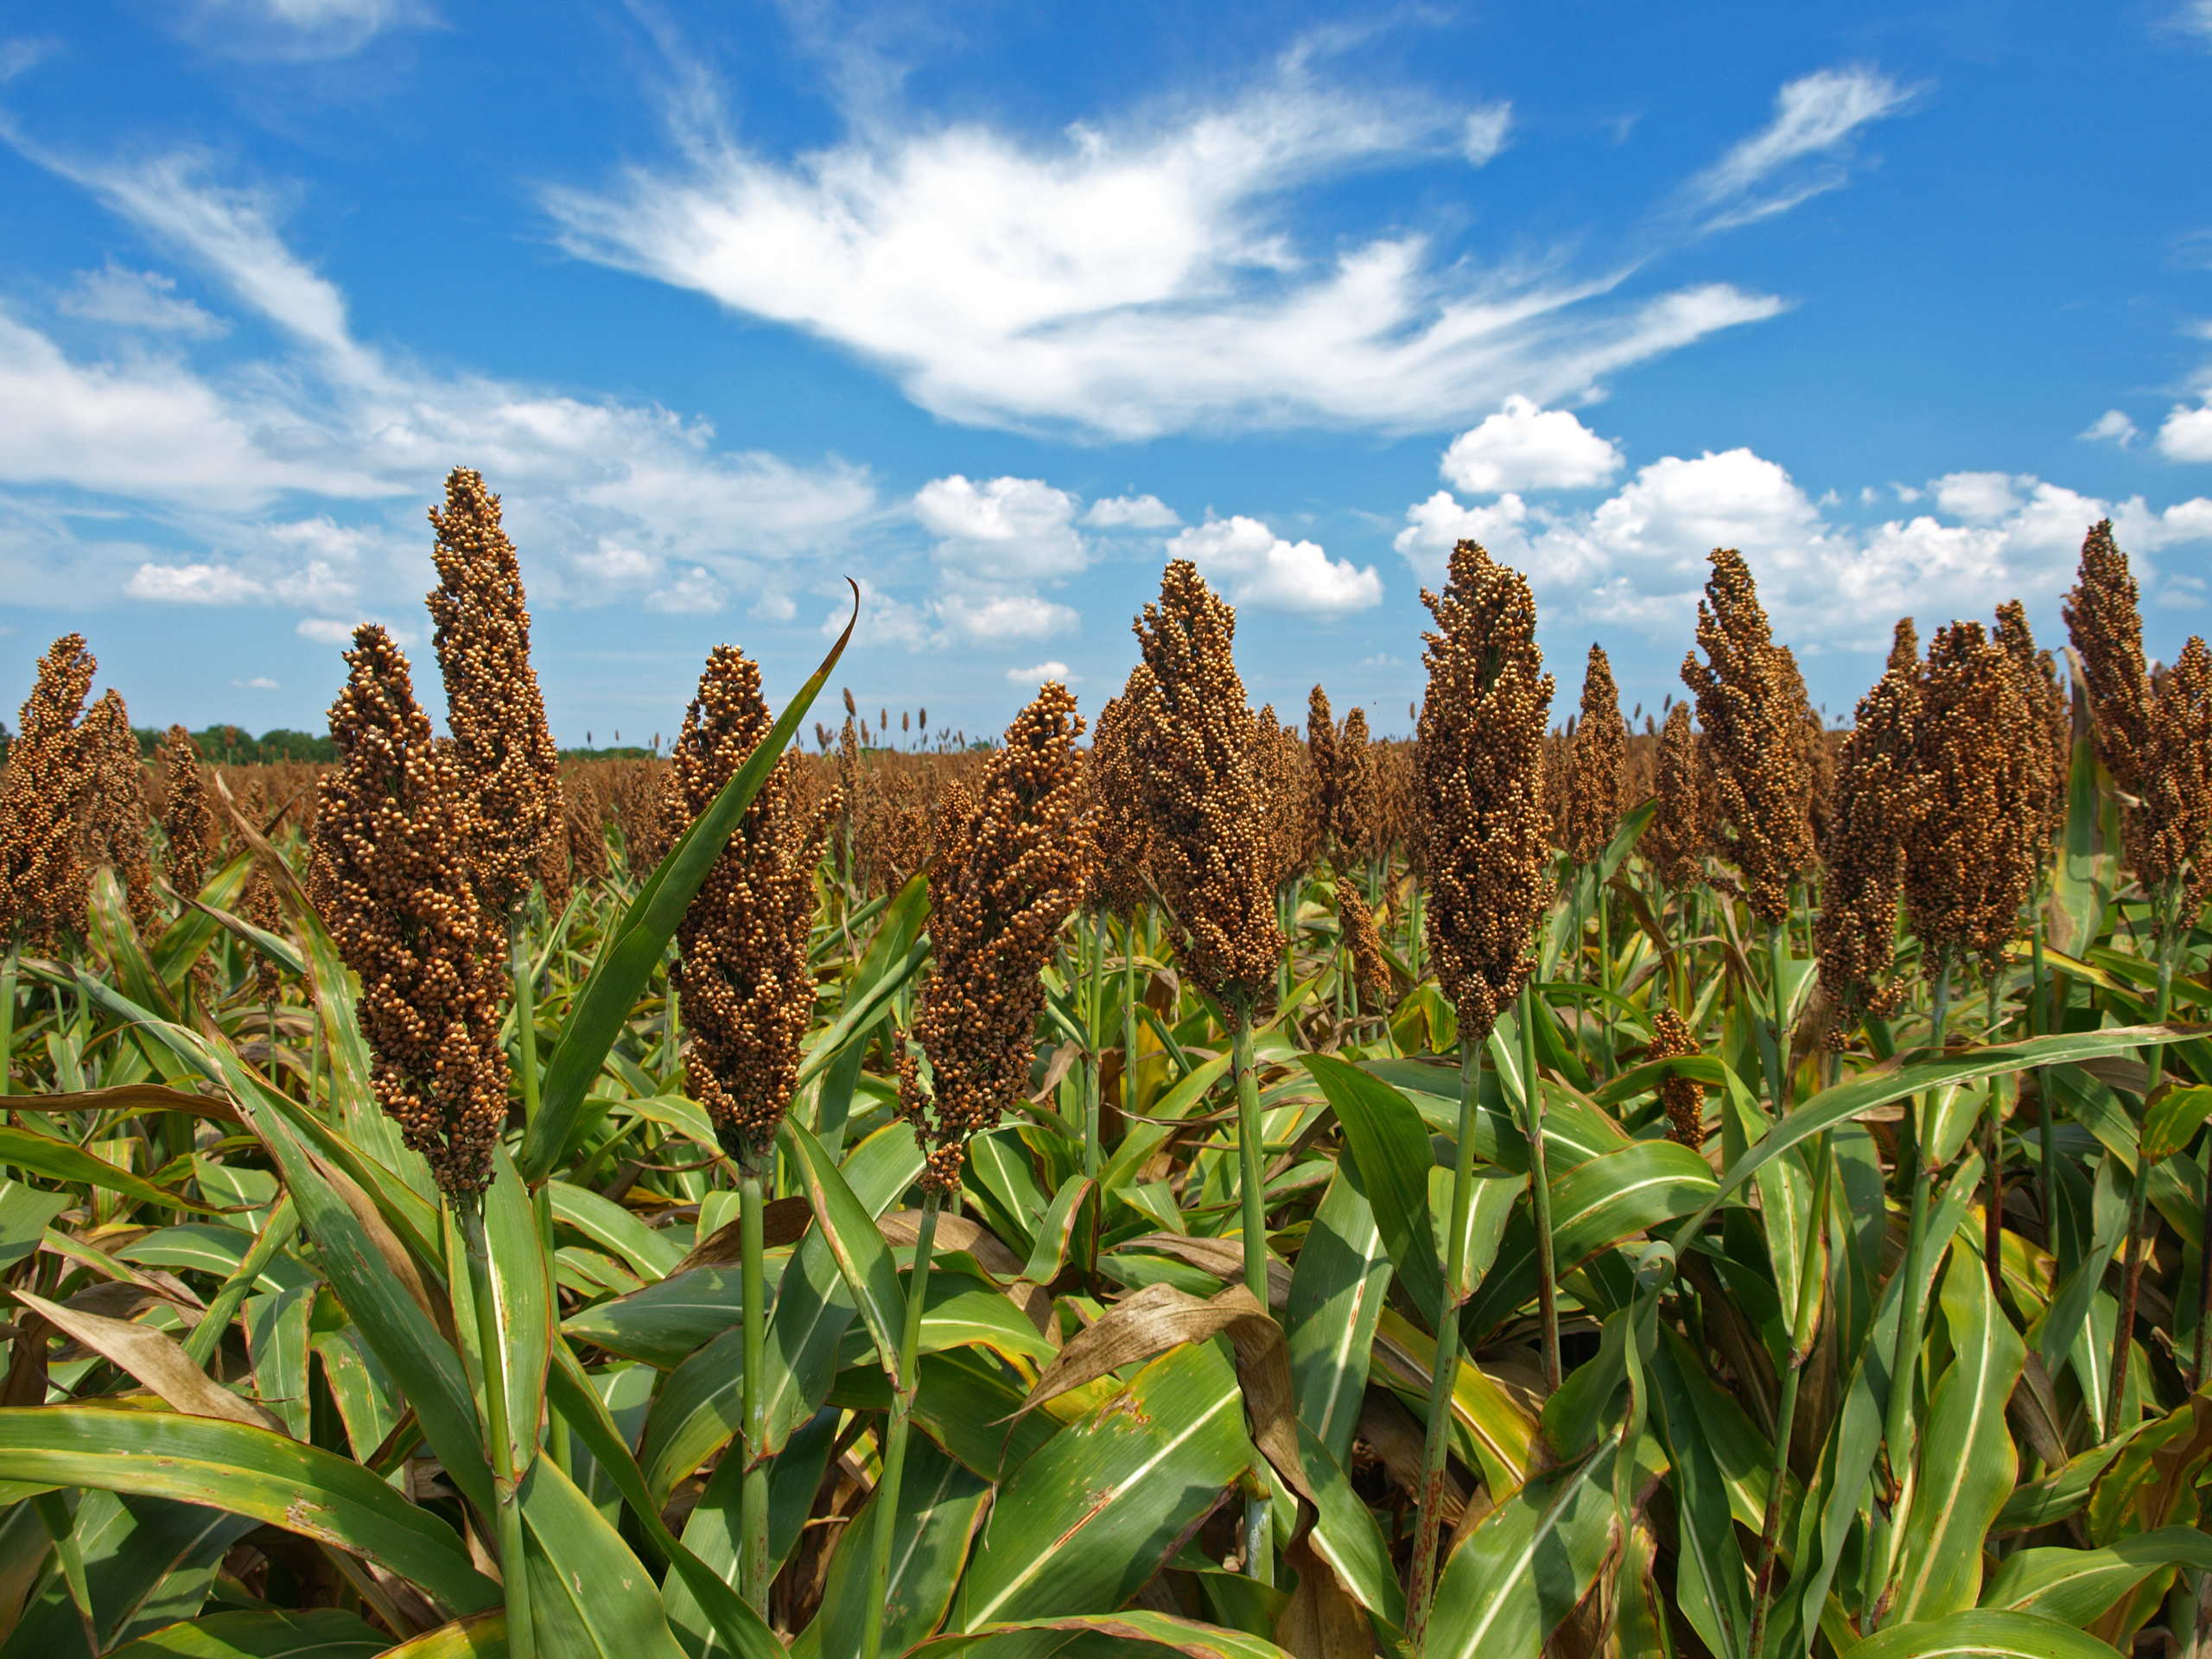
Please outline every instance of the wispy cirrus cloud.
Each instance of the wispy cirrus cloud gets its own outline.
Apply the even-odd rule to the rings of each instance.
[[[921,407],[957,421],[1130,440],[1192,429],[1327,425],[1408,431],[1457,421],[1517,390],[1549,402],[1585,394],[1617,371],[1780,309],[1776,299],[1719,282],[1631,298],[1620,291],[1630,266],[1575,276],[1556,257],[1528,264],[1450,256],[1415,231],[1385,230],[1315,252],[1296,232],[1299,193],[1357,171],[1495,156],[1508,131],[1507,105],[1457,111],[1418,97],[1326,87],[1294,63],[1244,96],[1152,120],[1072,127],[1057,142],[1033,142],[976,122],[904,129],[869,121],[839,143],[785,162],[748,148],[691,105],[675,162],[632,168],[605,189],[555,189],[545,199],[569,250],[812,334],[886,369]]]
[[[1922,94],[1922,87],[1908,86],[1867,67],[1821,70],[1787,83],[1777,95],[1774,117],[1767,125],[1730,148],[1717,162],[1691,181],[1685,194],[1712,229],[1738,225],[1777,214],[1818,194],[1839,188],[1847,181],[1856,138],[1869,124],[1903,113]]]

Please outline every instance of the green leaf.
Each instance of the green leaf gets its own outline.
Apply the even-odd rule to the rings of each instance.
[[[602,1656],[602,1659],[686,1659],[666,1623],[657,1586],[633,1553],[585,1496],[549,1458],[538,1457],[521,1485],[520,1504],[526,1529],[531,1610],[538,1639],[550,1654]]]
[[[0,1478],[149,1494],[213,1506],[353,1551],[416,1583],[454,1608],[468,1612],[499,1602],[499,1588],[477,1573],[459,1536],[437,1516],[411,1504],[373,1473],[346,1459],[273,1433],[213,1419],[69,1406],[0,1409]]]
[[[37,1249],[48,1224],[73,1202],[70,1194],[41,1189],[11,1179],[0,1180],[0,1270],[10,1267]]]
[[[80,1495],[70,1529],[100,1641],[111,1646],[200,1611],[223,1556],[257,1524],[253,1518],[147,1494],[91,1491]],[[88,1659],[84,1623],[68,1586],[58,1573],[23,1607],[0,1651],[8,1659]]]
[[[1462,1250],[1462,1275],[1452,1287],[1454,1306],[1463,1306],[1491,1268],[1516,1200],[1528,1189],[1529,1175],[1489,1169],[1478,1171],[1473,1177]],[[1451,1225],[1455,1205],[1454,1172],[1435,1166],[1429,1171],[1429,1207],[1432,1229],[1440,1258],[1448,1265],[1451,1260]]]
[[[1671,1465],[1680,1535],[1676,1604],[1708,1648],[1723,1659],[1740,1659],[1746,1654],[1751,1611],[1747,1567],[1735,1529],[1729,1483],[1687,1382],[1691,1374],[1704,1381],[1701,1359],[1673,1330],[1663,1327],[1650,1364],[1657,1414]]]
[[[226,1611],[172,1624],[110,1652],[106,1659],[296,1659],[296,1656],[315,1655],[325,1659],[371,1659],[390,1647],[389,1638],[353,1615],[334,1609],[319,1608],[293,1611],[282,1610]]]
[[[2070,758],[2067,809],[2046,915],[2048,940],[2054,950],[2077,957],[2104,933],[2119,874],[2119,791],[2099,760],[2086,690],[2077,662],[2067,652],[2072,680]]]
[[[1550,1180],[1550,1200],[1555,1269],[1561,1280],[1597,1252],[1697,1207],[1715,1190],[1711,1169],[1700,1155],[1671,1141],[1635,1142],[1579,1165]],[[1462,1325],[1471,1338],[1484,1337],[1537,1294],[1536,1235],[1530,1210],[1523,1205],[1508,1225],[1493,1266],[1466,1309]]]
[[[810,1227],[793,1254],[779,1283],[770,1325],[766,1449],[772,1454],[798,1424],[811,1417],[830,1389],[841,1341],[855,1310],[822,1228]],[[919,1175],[923,1158],[910,1128],[902,1122],[887,1124],[852,1149],[841,1166],[848,1186],[874,1217],[880,1217]]]
[[[1335,1058],[1310,1053],[1299,1057],[1329,1100],[1352,1157],[1345,1170],[1370,1206],[1400,1282],[1433,1331],[1439,1325],[1446,1298],[1443,1268],[1438,1259],[1429,1214],[1428,1172],[1436,1166],[1426,1126],[1414,1105],[1393,1084]]]
[[[1314,1433],[1300,1423],[1301,1465],[1319,1510],[1309,1541],[1356,1600],[1393,1628],[1402,1628],[1406,1619],[1405,1595],[1376,1517],[1352,1489],[1339,1462]]]
[[[2059,1033],[2008,1045],[1954,1051],[1940,1058],[1872,1070],[1847,1084],[1813,1095],[1726,1168],[1709,1199],[1676,1230],[1673,1243],[1678,1251],[1687,1249],[1715,1209],[1758,1170],[1796,1145],[1878,1107],[1952,1084],[2084,1059],[2133,1053],[2143,1047],[2183,1041],[2194,1033],[2171,1026],[2143,1026],[2097,1031]]]
[[[2212,1116],[2212,1086],[2172,1088],[2158,1095],[2146,1112],[2141,1135],[2142,1157],[2152,1164],[2183,1150],[2209,1116]]]
[[[874,1340],[883,1366],[897,1388],[911,1386],[900,1374],[899,1348],[906,1317],[906,1295],[900,1286],[894,1258],[876,1225],[876,1215],[853,1193],[831,1155],[808,1130],[786,1118],[778,1137],[798,1165],[817,1221],[817,1232],[823,1237]]]
[[[1937,1620],[1891,1626],[1850,1649],[1851,1659],[1949,1659],[1953,1656],[1975,1656],[1988,1659],[2120,1659],[2113,1647],[2074,1627],[2029,1613],[1978,1610],[1963,1611]]]
[[[395,1274],[354,1214],[281,1122],[261,1119],[263,1137],[279,1163],[306,1230],[317,1246],[320,1262],[354,1324],[408,1401],[448,1478],[480,1513],[489,1514],[493,1500],[491,1471],[480,1433],[474,1398],[460,1356]]]
[[[854,623],[849,622],[819,667],[798,690],[751,755],[680,837],[642,887],[602,945],[545,1066],[537,1116],[528,1127],[519,1166],[527,1182],[541,1182],[558,1166],[608,1051],[627,1022],[639,994],[659,964],[685,912],[770,772],[783,757],[806,713],[849,641]]]
[[[1006,1479],[1061,1431],[1062,1424],[1049,1408],[1018,1416],[1029,1392],[1029,1381],[985,1351],[964,1348],[921,1357],[920,1385],[913,1407],[913,1423],[955,1459],[988,1480]],[[871,1366],[841,1372],[829,1396],[831,1406],[855,1410],[884,1411],[891,1405],[891,1390],[883,1373]]]
[[[1128,1386],[1031,1456],[1001,1487],[956,1601],[951,1624],[963,1631],[1023,1618],[1112,1610],[1135,1593],[1258,1455],[1247,1436],[1235,1370],[1213,1345],[1184,1344],[1148,1363]]]
[[[672,1370],[714,1338],[737,1325],[741,1318],[741,1274],[738,1267],[708,1266],[696,1268],[585,1308],[563,1322],[562,1331],[571,1338],[664,1370]],[[770,1261],[766,1283],[772,1294],[780,1262]]]
[[[65,1141],[33,1130],[0,1125],[0,1163],[65,1183],[83,1183],[144,1202],[175,1209],[206,1211],[210,1206],[164,1190]]]
[[[1347,1171],[1340,1167],[1324,1196],[1298,1254],[1285,1319],[1294,1397],[1300,1422],[1314,1434],[1339,1464],[1349,1457],[1369,1371],[1372,1339],[1390,1279],[1390,1263],[1370,1205]]]
[[[2152,1573],[2166,1567],[2182,1567],[2202,1573],[2212,1569],[2212,1537],[2193,1528],[2176,1526],[2135,1534],[2103,1548],[2032,1548],[2005,1557],[1982,1596],[1983,1607],[2037,1614],[2079,1628],[2086,1628]]]
[[[574,1229],[605,1249],[622,1258],[643,1279],[652,1282],[666,1276],[682,1260],[685,1252],[666,1235],[647,1227],[627,1211],[596,1192],[556,1179],[547,1182],[555,1223]]]
[[[1281,1648],[1262,1637],[1165,1614],[1132,1608],[1116,1613],[1048,1617],[980,1626],[967,1634],[945,1636],[909,1649],[903,1659],[950,1659],[953,1655],[980,1659],[1001,1649],[1027,1655],[1051,1651],[1087,1654],[1119,1653],[1122,1644],[1155,1645],[1197,1659],[1292,1659]],[[1116,1645],[1107,1648],[1038,1644],[1040,1636],[1065,1632],[1078,1639],[1090,1636]]]
[[[549,1266],[533,1205],[503,1146],[493,1147],[494,1179],[481,1197],[497,1330],[505,1358],[502,1369],[509,1433],[507,1471],[518,1478],[536,1454],[547,1373],[553,1341],[553,1296]],[[448,1287],[453,1296],[455,1328],[463,1337],[464,1359],[476,1361],[470,1368],[472,1388],[480,1399],[484,1387],[482,1360],[474,1352],[478,1325],[467,1264],[459,1258],[463,1246],[455,1226],[449,1242]]]
[[[1482,1520],[1447,1562],[1436,1588],[1425,1651],[1433,1659],[1503,1659],[1504,1656],[1533,1655],[1586,1593],[1611,1546],[1615,1519],[1611,1476],[1618,1442],[1608,1437],[1580,1464],[1531,1478]]]
[[[898,1654],[936,1630],[949,1607],[991,1485],[938,1448],[925,1435],[909,1440],[883,1607],[883,1651]],[[869,1571],[880,1505],[871,1500],[840,1536],[830,1566],[819,1616],[793,1645],[794,1659],[858,1652],[865,1605],[871,1595]]]
[[[1981,1260],[1961,1239],[1953,1241],[1941,1301],[1954,1357],[1932,1391],[1902,1551],[1904,1569],[1891,1607],[1898,1621],[1930,1620],[1975,1605],[1980,1592],[1983,1539],[2016,1483],[2015,1447],[2005,1422],[2005,1408],[2025,1359],[2025,1345],[1994,1300]]]

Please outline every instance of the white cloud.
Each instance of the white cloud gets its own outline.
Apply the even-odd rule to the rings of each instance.
[[[1510,124],[1513,105],[1508,101],[1479,107],[1467,115],[1461,128],[1461,152],[1471,164],[1478,168],[1486,164],[1505,148],[1507,133]]]
[[[1236,516],[1185,528],[1166,544],[1169,557],[1190,559],[1211,584],[1225,588],[1233,604],[1335,617],[1367,609],[1380,602],[1383,588],[1373,567],[1357,569],[1349,561],[1331,561],[1321,546],[1306,539],[1294,543],[1276,536],[1266,524],[1247,517]]]
[[[1465,507],[1444,491],[1409,507],[1395,547],[1427,583],[1440,582],[1453,542],[1471,537],[1527,573],[1550,626],[1607,624],[1638,629],[1656,639],[1679,640],[1689,627],[1712,548],[1736,547],[1747,556],[1777,631],[1807,652],[1880,649],[1897,615],[1986,617],[2003,599],[2050,594],[2068,586],[2087,527],[2107,515],[2155,601],[2186,606],[2195,598],[2185,575],[2164,571],[2158,556],[2170,547],[2212,542],[2212,499],[2196,498],[2155,512],[2139,497],[2114,505],[2030,475],[1958,473],[1932,481],[1934,511],[1862,528],[1834,521],[1778,463],[1741,448],[1652,462],[1595,507],[1571,512],[1506,495],[1492,505]]]
[[[195,562],[175,567],[141,563],[123,590],[130,597],[165,603],[213,605],[232,605],[258,599],[264,591],[260,583],[229,567]]]
[[[257,676],[249,679],[233,679],[232,683],[234,687],[256,690],[275,690],[281,689],[279,683],[267,677]]]
[[[344,610],[361,602],[407,610],[432,580],[423,511],[455,462],[477,467],[507,498],[507,526],[524,556],[536,604],[643,603],[672,566],[702,568],[726,592],[758,589],[764,567],[810,560],[885,519],[867,471],[832,457],[806,467],[772,454],[718,448],[711,425],[648,405],[581,399],[485,375],[431,370],[353,337],[341,290],[283,242],[268,194],[211,182],[204,158],[174,155],[129,164],[89,162],[48,154],[10,134],[23,154],[79,182],[279,327],[289,344],[274,356],[203,370],[183,355],[191,330],[127,340],[108,356],[74,354],[29,325],[0,310],[0,485],[71,488],[166,527],[173,541],[219,553],[256,587],[238,595],[297,608]],[[123,588],[138,563],[180,564],[176,554],[85,537],[78,517],[41,512],[36,534],[9,555],[17,597],[31,602],[74,602],[105,567],[107,589]],[[72,291],[78,315],[143,335],[123,304],[168,298],[158,278],[129,287],[100,273],[100,284]],[[0,511],[22,511],[22,499],[0,495]]]
[[[2020,505],[2012,476],[2003,472],[1956,472],[1931,481],[1929,487],[1941,511],[1972,522],[1993,522],[2018,511]]]
[[[1716,212],[1713,226],[1738,224],[1777,213],[1847,181],[1851,140],[1868,123],[1899,113],[1916,97],[1916,89],[1904,87],[1866,67],[1821,70],[1785,84],[1777,97],[1774,118],[1766,127],[1737,144],[1689,187],[1694,199]]]
[[[1477,493],[1548,488],[1571,488],[1605,484],[1624,463],[1618,449],[1566,410],[1544,410],[1518,394],[1507,397],[1501,410],[1454,439],[1442,459],[1443,477],[1459,489]]]
[[[1181,524],[1180,517],[1154,494],[1101,499],[1096,502],[1084,513],[1081,522],[1094,528],[1144,530],[1171,528]]]
[[[196,44],[229,57],[283,61],[335,59],[358,52],[382,34],[397,27],[435,25],[436,15],[419,0],[200,0],[177,19],[177,28]]]
[[[2212,403],[2194,408],[2176,404],[2161,425],[2155,442],[2160,453],[2169,459],[2182,461],[2212,461]]]
[[[2139,434],[2137,427],[2124,412],[2114,409],[2107,410],[2095,423],[2077,435],[2087,441],[2113,441],[2126,448]]]
[[[648,593],[644,601],[645,610],[671,614],[714,614],[721,609],[726,597],[721,586],[706,569],[695,566],[680,575],[671,586]]]
[[[1038,687],[1047,682],[1058,682],[1063,684],[1071,684],[1081,677],[1071,674],[1066,664],[1052,659],[1028,668],[1015,668],[1007,671],[1005,677],[1008,683],[1019,688]]]
[[[1546,260],[1499,266],[1434,254],[1419,235],[1385,232],[1321,257],[1300,249],[1287,227],[1291,195],[1351,170],[1428,160],[1465,121],[1405,96],[1360,98],[1318,88],[1294,71],[1238,100],[1146,127],[1071,129],[1063,144],[1038,146],[976,124],[900,133],[879,124],[788,164],[741,147],[710,122],[689,135],[682,166],[634,169],[607,192],[555,191],[547,199],[572,251],[834,340],[892,371],[912,401],[955,421],[1018,427],[1066,427],[1122,439],[1199,428],[1337,424],[1410,431],[1460,421],[1516,391],[1550,402],[1582,393],[1617,370],[1778,310],[1778,301],[1717,283],[1631,302],[1613,293],[1628,271],[1578,280]]]
[[[1082,542],[1073,527],[1077,504],[1075,497],[1037,480],[1001,476],[978,486],[963,475],[954,474],[926,483],[914,499],[915,517],[940,538],[938,559],[963,575],[984,582],[1028,582],[1062,578],[1079,572],[1085,561]]]
[[[101,270],[79,272],[75,283],[57,300],[57,308],[67,314],[124,327],[202,338],[216,337],[228,331],[228,323],[175,294],[175,279],[154,272],[137,272],[120,266],[111,258]]]
[[[978,642],[1040,639],[1074,628],[1081,619],[1072,608],[1032,594],[1007,594],[979,599],[949,594],[935,601],[936,613],[954,633]]]
[[[298,622],[295,631],[299,636],[318,643],[349,646],[357,624],[325,618],[305,618]]]

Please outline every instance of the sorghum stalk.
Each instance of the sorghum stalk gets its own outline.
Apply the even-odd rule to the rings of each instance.
[[[765,1611],[768,1590],[768,1463],[758,1452],[766,1441],[765,1238],[764,1170],[758,1160],[741,1163],[739,1176],[743,1372],[741,1379],[743,1452],[748,1459],[741,1477],[740,1497],[741,1535],[739,1594],[755,1608]]]
[[[0,1096],[7,1096],[11,1090],[12,1049],[17,992],[20,941],[12,930],[4,959],[0,961]]]
[[[919,1336],[938,1216],[943,1195],[936,1186],[925,1186],[917,1234],[900,1347],[899,1380],[894,1389],[887,1431],[882,1451],[882,1473],[870,1503],[874,1514],[861,1659],[879,1659],[881,1644],[881,1617],[888,1590],[889,1568],[912,1412],[917,1389]]]
[[[1555,1391],[1562,1381],[1546,1149],[1544,1139],[1545,1111],[1537,1068],[1535,1024],[1537,1015],[1533,988],[1525,982],[1521,991],[1518,1014],[1522,1054],[1524,1129],[1529,1142],[1531,1178],[1531,1196],[1538,1249],[1539,1306],[1544,1370],[1548,1387]]]
[[[535,1023],[535,985],[525,930],[520,914],[512,914],[508,919],[508,940],[518,1042],[518,1058],[525,1128],[535,1120],[540,1098]]]
[[[505,1375],[504,1340],[498,1322],[496,1294],[480,1192],[448,1195],[459,1213],[483,1371],[487,1434],[492,1446],[496,1531],[505,1594],[507,1652],[515,1659],[534,1659],[534,1639],[523,1521],[519,1507],[517,1471],[512,1468],[512,1452]]]
[[[1921,1283],[1923,1274],[1932,1177],[1926,1145],[1918,1144],[1906,1249],[1900,1271],[1904,1274],[1885,1429],[1892,1481],[1901,1488],[1912,1457],[1908,1429],[1913,1381],[1920,1345],[1920,1326],[1923,1315]],[[1943,1052],[1949,996],[1948,963],[1939,960],[1935,981],[1930,1046],[1936,1055]],[[1936,1108],[1936,1093],[1931,1090],[1921,1102],[1915,1125],[1916,1141],[1923,1143]]]
[[[1461,1098],[1455,1162],[1452,1229],[1448,1245],[1443,1306],[1440,1309],[1414,1541],[1408,1609],[1408,1643],[1416,1654],[1422,1650],[1434,1579],[1441,1497],[1449,1440],[1448,1421],[1459,1359],[1460,1335],[1457,1287],[1465,1270],[1465,1245],[1472,1194],[1473,1118],[1478,1097],[1481,1046],[1465,1036],[1460,1040]]]
[[[1807,1240],[1796,1292],[1791,1347],[1777,1407],[1774,1452],[1754,1581],[1754,1605],[1747,1649],[1751,1659],[1763,1659],[1764,1635],[1770,1605],[1784,1494],[1789,1473],[1789,1449],[1803,1370],[1812,1354],[1825,1286],[1824,1249],[1832,1163],[1828,1135],[1824,1132],[1815,1141],[1815,1175]]]

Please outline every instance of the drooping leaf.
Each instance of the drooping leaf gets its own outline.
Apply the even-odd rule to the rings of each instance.
[[[1368,1374],[1372,1338],[1389,1281],[1390,1262],[1370,1203],[1341,1168],[1323,1198],[1298,1255],[1286,1314],[1289,1361],[1299,1418],[1339,1463],[1348,1458]]]
[[[1934,1621],[1891,1625],[1850,1649],[1854,1659],[1951,1659],[1955,1656],[1976,1656],[1993,1659],[2120,1659],[2111,1646],[2074,1627],[2029,1613],[1976,1609],[1960,1611]]]

